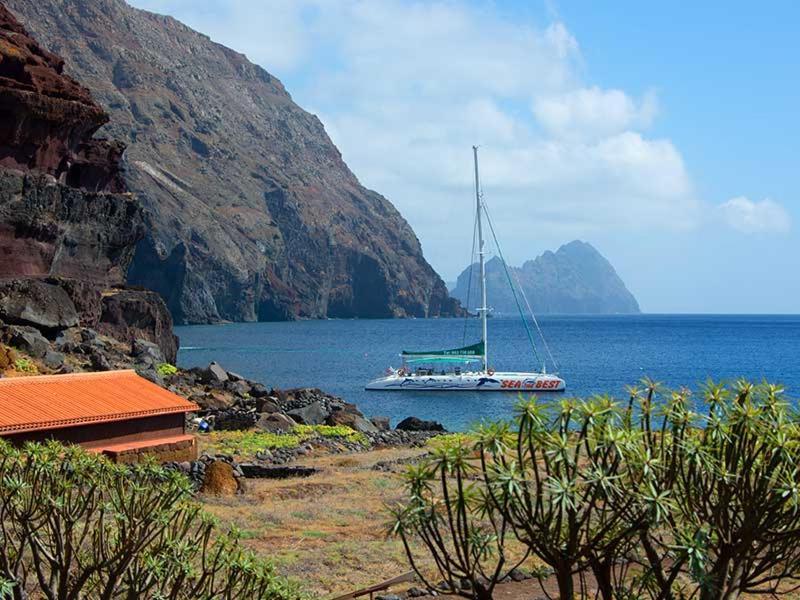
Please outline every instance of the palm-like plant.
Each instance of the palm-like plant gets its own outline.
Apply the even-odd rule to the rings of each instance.
[[[240,547],[235,532],[219,532],[215,522],[191,499],[191,488],[185,477],[152,464],[129,467],[117,465],[76,447],[66,447],[56,443],[29,444],[18,450],[0,439],[0,598],[23,599],[33,587],[48,599],[71,600],[81,598],[238,599],[261,598],[271,600],[296,599],[301,596],[296,589],[275,575],[268,563],[258,560]]]
[[[510,525],[518,539],[529,548],[533,555],[552,568],[558,583],[560,598],[566,600],[574,598],[576,593],[575,577],[589,569],[594,575],[603,598],[612,599],[622,583],[614,579],[619,559],[627,550],[633,533],[640,525],[637,501],[625,493],[620,481],[627,476],[626,451],[631,442],[627,431],[620,427],[623,416],[618,406],[608,397],[596,397],[589,401],[565,400],[556,411],[534,398],[519,405],[517,415],[518,428],[515,443],[509,448],[498,445],[491,429],[479,434],[482,468],[487,489],[495,508]],[[581,596],[585,593],[585,581],[578,577]]]
[[[741,380],[732,389],[710,382],[705,386],[703,397],[706,411],[702,414],[691,411],[690,395],[685,391],[673,395],[656,418],[647,407],[642,412],[643,448],[657,458],[657,466],[648,480],[653,489],[669,495],[669,500],[643,531],[642,540],[648,567],[658,585],[653,597],[673,598],[681,576],[688,577],[701,600],[730,600],[744,593],[773,593],[794,586],[800,575],[800,429],[778,386],[764,384],[755,386]],[[652,424],[660,418],[660,432],[654,435]]]
[[[413,569],[429,589],[436,588],[412,548],[413,541],[420,541],[427,553],[433,560],[436,574],[443,579],[449,592],[476,600],[491,600],[495,584],[520,564],[525,557],[511,565],[506,553],[505,540],[508,530],[506,522],[495,512],[477,476],[479,469],[473,442],[462,436],[448,436],[436,445],[429,458],[420,464],[409,468],[405,476],[408,495],[408,503],[391,508],[393,519],[390,532],[401,538],[409,561]]]

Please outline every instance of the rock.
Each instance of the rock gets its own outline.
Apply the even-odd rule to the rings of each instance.
[[[2,108],[4,134],[0,143],[0,165],[7,168],[26,170],[31,169],[62,179],[70,184],[95,191],[100,190],[123,191],[118,161],[125,146],[111,144],[104,140],[91,139],[94,132],[109,120],[107,114],[93,99],[89,91],[63,73],[64,61],[59,57],[45,50],[26,31],[4,5],[0,5],[0,30],[2,34],[2,82],[0,86],[0,101]]]
[[[296,105],[279,80],[237,53],[171,19],[157,18],[120,0],[81,3],[32,0],[8,0],[4,2],[48,48],[58,48],[70,65],[70,73],[89,84],[111,112],[110,131],[129,132],[130,156],[124,175],[128,188],[138,194],[152,215],[152,225],[137,250],[128,280],[163,295],[177,323],[229,320],[271,320],[304,317],[371,317],[455,315],[461,311],[442,281],[423,257],[421,246],[410,226],[386,198],[363,187],[349,169],[318,118]],[[92,152],[99,160],[114,153]],[[227,93],[220,93],[218,82],[225,81]]]
[[[0,318],[9,323],[15,323],[45,329],[62,329],[78,325],[78,316],[73,303],[65,292],[60,287],[37,280],[10,280],[0,282]],[[2,206],[2,192],[0,192],[0,206]]]
[[[525,571],[519,568],[514,568],[509,574],[510,579],[516,582],[524,581],[532,578],[532,576]]]
[[[251,385],[250,394],[255,398],[264,398],[270,396],[270,391],[262,384],[258,383],[254,383]],[[258,411],[261,412],[266,412],[264,411]]]
[[[521,267],[510,267],[527,296],[536,299],[537,313],[563,313],[622,314],[640,313],[639,305],[609,262],[590,244],[576,240],[562,246],[555,252],[548,251],[535,259],[526,261]],[[488,286],[492,289],[492,303],[495,311],[513,314],[517,313],[516,301],[506,281],[506,270],[499,257],[487,261],[486,268]],[[467,267],[459,276],[452,296],[464,302],[470,294],[476,293],[474,276],[470,292],[470,273],[475,267]]]
[[[412,416],[405,419],[396,426],[396,429],[402,431],[428,431],[445,432],[446,430],[440,423],[433,421],[425,421]]]
[[[39,331],[35,328],[27,326],[7,326],[5,333],[5,338],[10,345],[34,358],[43,358],[50,349],[50,345],[47,339],[43,337]]]
[[[146,340],[140,339],[135,339],[132,344],[131,351],[132,356],[139,362],[151,365],[156,367],[161,364],[167,362],[159,346]]]
[[[45,366],[54,371],[64,367],[65,355],[59,352],[48,350],[45,355],[43,359]]]
[[[226,409],[232,406],[233,400],[230,396],[220,392],[213,391],[205,394],[194,394],[189,399],[199,405],[201,409],[218,411],[219,410]]]
[[[95,350],[90,355],[90,361],[92,370],[97,371],[108,371],[112,370],[112,367],[108,360],[106,356],[100,352]]]
[[[407,597],[411,598],[415,598],[429,596],[427,591],[417,587],[410,587],[406,593]]]
[[[283,479],[295,477],[308,477],[320,471],[317,468],[301,466],[266,466],[253,463],[243,463],[239,465],[245,477],[250,478]]]
[[[257,397],[255,405],[257,413],[276,413],[280,412],[280,408],[275,400],[271,398],[267,397]],[[251,389],[251,396],[252,394],[252,388]]]
[[[252,428],[256,423],[258,417],[256,412],[234,408],[229,408],[218,412],[214,415],[213,430],[243,431]]]
[[[239,490],[239,485],[234,475],[234,471],[231,464],[222,460],[216,460],[206,466],[204,471],[203,482],[200,491],[206,494],[216,496],[234,496]]]
[[[240,380],[229,380],[225,382],[225,389],[230,392],[240,396],[249,396],[250,390],[250,385],[246,381]]]
[[[149,342],[157,346],[161,357],[157,359],[159,363],[167,362],[173,364],[177,361],[178,339],[172,332],[173,322],[170,314],[162,298],[156,293],[143,290],[117,290],[103,295],[101,316],[97,328],[100,332],[124,342],[133,343],[135,352],[137,343]]]
[[[291,431],[296,424],[294,420],[280,413],[275,413],[271,414],[262,414],[256,423],[256,427],[264,431],[275,433],[281,432],[285,433]]]
[[[356,431],[364,433],[376,433],[379,431],[376,426],[362,416],[357,415],[343,410],[334,410],[326,419],[325,423],[332,426],[341,425],[349,427]]]
[[[390,418],[382,416],[375,416],[370,419],[373,425],[380,431],[388,431],[391,429],[390,422]]]
[[[228,376],[226,371],[216,362],[211,362],[203,374],[205,381],[211,383],[223,383],[228,381]]]
[[[324,424],[331,413],[322,402],[315,402],[306,406],[292,410],[287,411],[287,415],[300,424],[311,425],[319,425]]]
[[[401,597],[395,594],[381,594],[383,595],[379,595],[375,596],[375,600],[402,600]]]

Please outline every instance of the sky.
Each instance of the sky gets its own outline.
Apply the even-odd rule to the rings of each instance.
[[[473,215],[472,144],[479,145],[482,188],[507,261],[516,265],[576,238],[590,242],[609,259],[647,313],[800,313],[800,77],[800,36],[796,35],[800,3],[778,0],[765,3],[733,1],[684,2],[472,1],[329,0],[130,0],[134,6],[173,16],[217,41],[242,52],[282,81],[298,105],[318,115],[360,182],[388,197],[415,229],[426,257],[444,279],[451,282],[470,261]]]

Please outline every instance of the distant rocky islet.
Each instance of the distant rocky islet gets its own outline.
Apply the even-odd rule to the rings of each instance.
[[[555,252],[547,251],[535,259],[527,261],[520,267],[508,266],[512,282],[519,283],[536,314],[637,314],[641,312],[638,302],[625,285],[610,262],[597,251],[591,244],[576,240],[562,246]],[[490,297],[490,305],[497,314],[517,314],[517,302],[513,296],[501,258],[495,257],[486,263],[487,286]],[[477,306],[479,279],[477,264],[461,272],[451,292],[466,308]],[[525,310],[524,299],[520,296],[518,300]]]

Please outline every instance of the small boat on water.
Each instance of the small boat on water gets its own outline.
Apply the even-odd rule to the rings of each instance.
[[[401,355],[403,364],[399,369],[389,368],[384,376],[371,381],[366,385],[365,390],[464,391],[563,391],[566,387],[565,381],[556,374],[547,372],[545,360],[539,372],[496,371],[490,367],[488,355],[488,319],[490,310],[487,301],[483,220],[486,210],[480,190],[477,147],[473,146],[474,160],[476,208],[476,225],[480,279],[481,306],[477,310],[481,320],[482,336],[480,341],[471,345],[451,349],[427,351],[403,351]],[[521,287],[515,289],[501,252],[500,257],[505,268],[508,281],[520,312],[534,355],[536,348],[526,317],[522,311],[518,296],[522,295],[537,331],[541,337],[541,331]],[[492,222],[488,218],[488,223],[494,237]],[[549,351],[542,335],[542,341],[549,355]],[[495,236],[495,244],[499,247]]]

